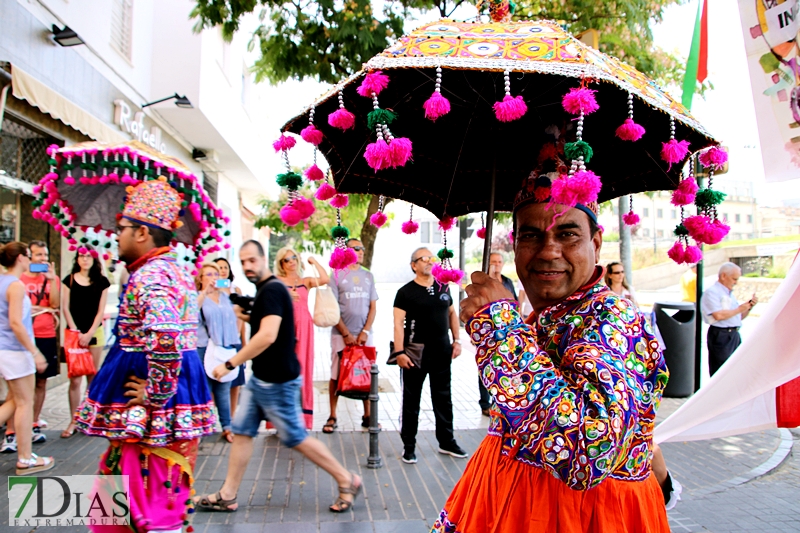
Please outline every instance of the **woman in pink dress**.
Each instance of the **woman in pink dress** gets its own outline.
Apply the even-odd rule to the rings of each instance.
[[[326,285],[329,281],[329,277],[325,270],[313,257],[309,257],[308,263],[316,269],[318,277],[302,277],[302,259],[295,251],[287,247],[279,249],[276,255],[274,269],[276,277],[287,286],[293,299],[296,336],[297,336],[296,353],[301,366],[301,374],[303,378],[302,393],[302,408],[307,429],[312,429],[313,423],[313,403],[314,399],[313,386],[314,356],[314,326],[312,317],[309,311],[308,298],[310,289],[319,286]]]

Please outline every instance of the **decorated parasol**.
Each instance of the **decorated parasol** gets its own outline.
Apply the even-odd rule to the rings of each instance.
[[[200,265],[206,255],[231,247],[223,239],[231,234],[224,226],[229,220],[204,191],[200,182],[182,162],[159,152],[137,141],[110,145],[93,142],[85,142],[62,148],[52,144],[48,149],[50,170],[34,189],[34,217],[49,223],[68,240],[71,251],[86,245],[96,255],[98,249],[105,249],[104,258],[108,259],[115,240],[115,229],[126,198],[132,187],[149,180],[161,180],[167,182],[182,197],[181,214],[173,233],[173,245],[182,244],[190,250],[184,260]]]
[[[684,183],[683,167],[690,154],[717,144],[684,106],[635,69],[582,43],[551,21],[511,22],[507,3],[493,3],[491,23],[473,23],[444,20],[421,26],[366,63],[363,69],[335,87],[283,126],[284,132],[296,133],[319,148],[330,166],[333,181],[322,194],[366,193],[401,199],[427,209],[443,219],[486,210],[490,222],[495,210],[510,211],[521,184],[544,158],[563,160],[547,190],[554,203],[571,205],[592,203],[643,191],[681,189],[685,192],[676,205],[694,203],[696,188]],[[698,235],[717,220],[715,206],[722,199],[717,193],[699,208]],[[688,248],[687,229],[676,229],[683,252]],[[486,225],[486,252],[491,240],[491,224]],[[323,179],[322,172],[308,172],[309,179]],[[725,156],[719,149],[710,160],[719,161]],[[637,218],[632,209],[628,221],[635,224]]]

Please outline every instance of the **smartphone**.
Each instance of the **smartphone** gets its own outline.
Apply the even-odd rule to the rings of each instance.
[[[216,282],[216,288],[230,288],[232,282],[228,279],[218,279]]]
[[[31,263],[29,267],[31,273],[47,273],[49,270],[49,265],[45,263],[44,264],[40,263]]]

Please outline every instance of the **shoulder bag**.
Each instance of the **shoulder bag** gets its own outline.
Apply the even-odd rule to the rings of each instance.
[[[422,353],[424,349],[424,344],[412,342],[414,337],[413,322],[409,338],[409,342],[404,345],[404,350],[395,352],[394,342],[390,340],[390,354],[391,354],[386,363],[388,365],[397,365],[397,357],[402,354],[407,355],[416,368],[420,369],[422,366]]]
[[[232,381],[238,377],[240,370],[239,366],[218,380],[214,377],[213,372],[214,368],[228,361],[237,354],[236,350],[232,348],[226,348],[216,345],[211,338],[206,326],[208,341],[203,362],[205,371],[209,378],[222,383],[226,383]],[[204,323],[206,323],[202,309],[200,311]]]
[[[338,301],[328,286],[319,286],[317,276],[314,279],[316,294],[313,315],[313,322],[318,327],[332,327],[338,325],[340,318],[340,310]]]

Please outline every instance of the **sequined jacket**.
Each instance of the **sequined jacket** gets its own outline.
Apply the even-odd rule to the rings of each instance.
[[[174,251],[153,257],[132,273],[120,303],[117,333],[120,347],[127,351],[145,351],[148,364],[148,371],[146,391],[146,404],[154,406],[162,406],[176,393],[183,351],[196,349],[196,331],[198,324],[197,292],[192,280],[179,266]]]
[[[616,295],[600,283],[581,289],[563,301],[542,311],[531,326],[523,322],[515,302],[508,300],[493,302],[482,309],[466,324],[467,332],[477,348],[477,360],[482,381],[495,399],[499,416],[494,417],[488,433],[504,437],[503,453],[531,465],[545,469],[573,489],[586,490],[599,484],[608,476],[622,480],[642,480],[649,476],[655,415],[669,374],[652,329],[642,313],[627,300]]]

